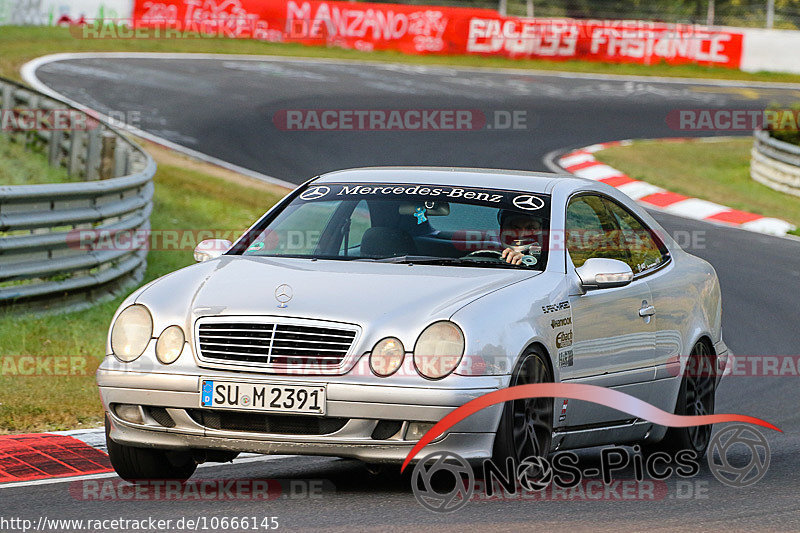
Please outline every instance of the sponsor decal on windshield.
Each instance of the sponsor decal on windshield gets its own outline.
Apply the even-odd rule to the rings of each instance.
[[[311,186],[299,195],[299,199],[305,201],[328,201],[332,200],[381,198],[415,200],[425,201],[430,200],[452,201],[501,207],[530,212],[545,208],[550,198],[546,195],[504,190],[464,187],[417,184],[326,184]]]

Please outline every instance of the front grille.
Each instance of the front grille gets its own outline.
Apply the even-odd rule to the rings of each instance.
[[[237,431],[292,435],[324,435],[333,433],[344,427],[348,420],[344,418],[276,415],[270,414],[212,410],[190,409],[188,413],[191,418],[200,425],[217,430]]]
[[[199,351],[201,358],[208,361],[229,362],[282,367],[298,365],[323,366],[339,366],[356,338],[356,330],[324,326],[275,322],[206,322],[199,324],[197,331]]]
[[[165,408],[161,407],[146,406],[145,409],[152,418],[161,425],[165,427],[172,428],[176,426],[176,423],[168,413]]]
[[[381,440],[385,440],[397,434],[402,428],[402,421],[384,420],[379,420],[371,435],[372,439]]]

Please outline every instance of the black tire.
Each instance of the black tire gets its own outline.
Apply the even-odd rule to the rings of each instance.
[[[712,352],[706,343],[699,340],[692,349],[686,371],[682,379],[674,412],[679,415],[700,415],[713,414],[715,407],[715,394],[716,384],[715,359]],[[665,452],[671,454],[684,450],[694,451],[699,459],[705,455],[709,444],[713,425],[706,425],[682,428],[669,428],[662,440],[656,443],[644,445],[647,452]]]
[[[133,483],[152,480],[169,480],[186,481],[191,477],[197,468],[197,464],[189,452],[175,452],[146,448],[139,448],[116,443],[109,437],[110,425],[107,417],[105,422],[107,447],[110,461],[115,471],[122,479]]]
[[[518,465],[524,459],[531,456],[545,457],[549,454],[552,441],[554,398],[530,398],[506,402],[498,428],[493,449],[494,464],[503,465],[510,456]],[[553,378],[548,366],[545,362],[544,355],[537,350],[531,350],[520,358],[512,374],[509,386],[552,382]]]

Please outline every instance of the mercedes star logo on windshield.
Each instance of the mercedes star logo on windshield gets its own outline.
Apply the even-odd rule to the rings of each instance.
[[[315,200],[325,196],[330,192],[330,188],[326,186],[313,186],[305,191],[300,195],[300,199],[305,200]]]
[[[521,195],[513,198],[513,203],[517,208],[525,210],[536,210],[541,209],[544,205],[544,201],[540,198],[536,196],[532,195]]]

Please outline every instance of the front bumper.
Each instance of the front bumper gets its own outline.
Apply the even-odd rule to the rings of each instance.
[[[355,458],[370,462],[402,462],[420,436],[410,439],[406,431],[410,422],[435,423],[455,408],[475,398],[504,386],[502,376],[457,378],[458,388],[443,388],[442,381],[435,386],[421,387],[340,382],[333,378],[285,379],[263,376],[259,380],[274,383],[300,383],[327,386],[327,418],[347,419],[341,428],[327,434],[297,434],[215,429],[197,419],[196,413],[200,410],[200,376],[120,371],[100,368],[97,375],[101,396],[110,424],[110,438],[118,443],[132,446],[179,450],[218,450],[272,454],[326,455]],[[496,405],[472,415],[426,447],[425,454],[439,450],[454,452],[467,459],[482,459],[490,456],[502,405]],[[164,408],[174,426],[168,427],[151,416],[149,409],[142,409],[143,423],[134,423],[119,418],[112,407],[115,403]],[[402,429],[390,437],[375,438],[374,433],[380,422],[399,421]],[[305,415],[295,415],[297,419],[312,418]],[[230,375],[232,380],[243,376]]]

